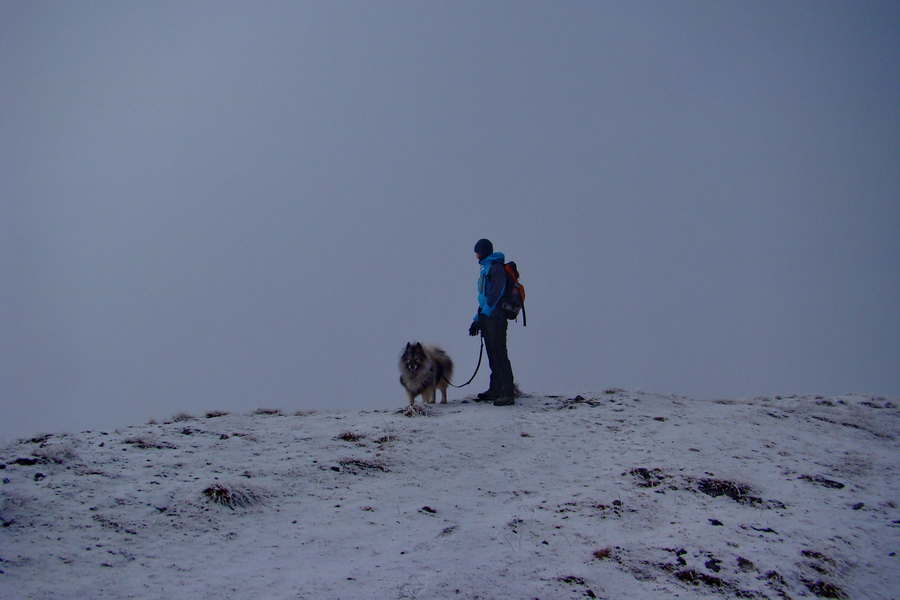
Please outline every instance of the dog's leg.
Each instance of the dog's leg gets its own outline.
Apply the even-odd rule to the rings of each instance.
[[[409,404],[410,406],[414,405],[415,401],[416,395],[413,394],[409,392],[407,392],[409,400]]]
[[[441,387],[442,397],[441,404],[446,404],[448,400],[447,399],[447,386],[448,385],[444,384]]]
[[[423,401],[427,404],[434,404],[435,400],[436,391],[434,387],[430,386],[423,391]]]

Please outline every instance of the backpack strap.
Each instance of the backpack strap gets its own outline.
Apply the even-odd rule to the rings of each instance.
[[[506,268],[504,263],[503,266],[504,274],[503,281],[503,285],[495,303],[491,306],[490,304],[491,315],[493,312],[501,302],[506,291],[506,286],[507,282],[506,277]],[[488,270],[488,271],[485,275],[485,293],[487,290],[487,288],[490,284],[490,272],[493,268],[493,264]]]

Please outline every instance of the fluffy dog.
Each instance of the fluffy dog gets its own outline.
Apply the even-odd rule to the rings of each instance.
[[[436,346],[424,346],[418,342],[407,344],[400,358],[399,364],[400,374],[400,381],[408,395],[410,405],[414,404],[417,396],[421,395],[424,403],[435,404],[437,389],[443,393],[441,403],[447,403],[447,394],[448,380],[452,377],[453,369],[453,364],[450,358],[443,350]]]

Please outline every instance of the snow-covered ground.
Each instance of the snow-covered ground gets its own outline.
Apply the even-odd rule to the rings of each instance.
[[[589,394],[520,398],[518,406],[499,408],[463,399],[428,408],[425,415],[408,416],[396,411],[298,413],[260,410],[250,415],[180,415],[172,422],[105,432],[42,435],[0,448],[0,597],[7,599],[392,599],[415,598],[504,599],[830,598],[885,600],[900,597],[899,401],[861,396],[765,398],[711,401],[618,390]]]

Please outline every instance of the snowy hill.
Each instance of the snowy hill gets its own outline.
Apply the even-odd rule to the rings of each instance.
[[[6,599],[128,598],[191,599],[505,599],[820,598],[888,599],[900,597],[900,478],[900,402],[863,396],[766,398],[736,401],[708,401],[619,390],[573,397],[530,397],[504,409],[460,399],[411,416],[395,411],[297,413],[258,411],[250,415],[179,415],[169,423],[138,426],[118,431],[44,435],[0,448],[0,596]]]

